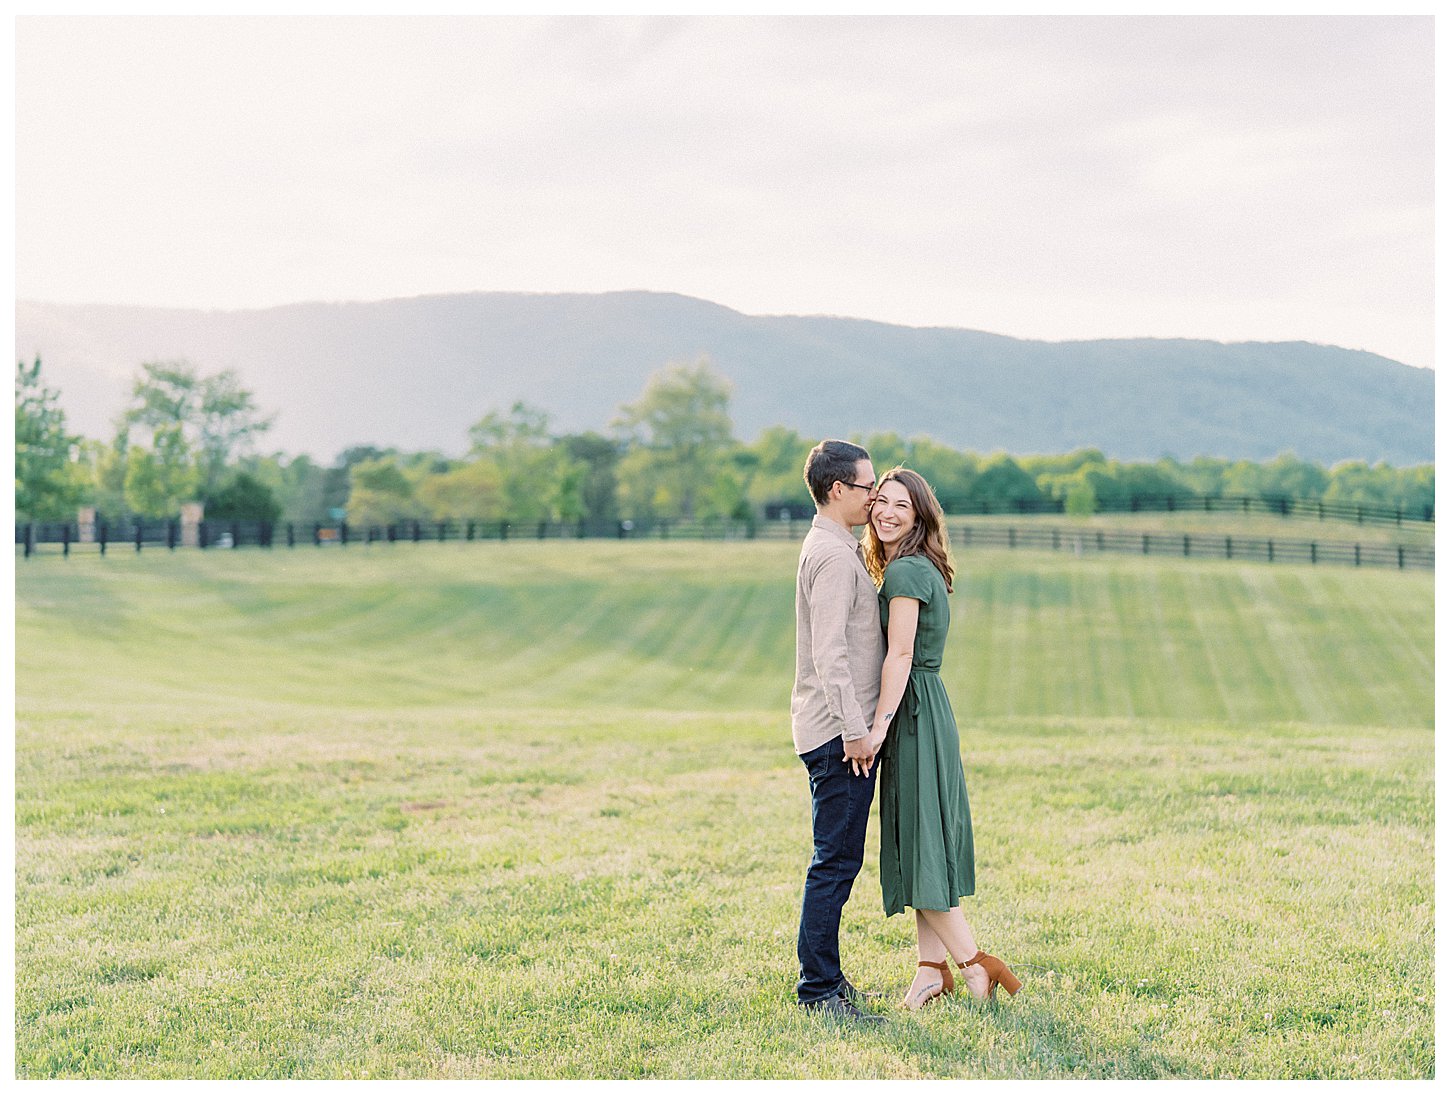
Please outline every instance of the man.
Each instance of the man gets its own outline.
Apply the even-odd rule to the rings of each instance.
[[[796,751],[807,768],[811,787],[814,852],[806,877],[798,939],[800,970],[797,992],[800,1005],[864,1023],[884,1022],[883,1017],[862,1013],[856,1006],[860,996],[840,970],[839,919],[863,861],[865,833],[877,777],[867,739],[877,700],[885,645],[880,626],[876,589],[866,570],[853,528],[867,523],[874,492],[875,473],[866,449],[843,441],[825,439],[810,452],[803,473],[818,510],[801,548],[796,595],[797,663],[792,699],[792,732]]]

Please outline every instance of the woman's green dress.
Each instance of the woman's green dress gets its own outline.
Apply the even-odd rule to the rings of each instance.
[[[970,815],[956,722],[939,672],[950,621],[947,586],[943,577],[927,557],[913,554],[888,563],[879,595],[882,630],[887,628],[890,599],[905,596],[921,602],[910,678],[882,748],[880,772],[881,878],[886,915],[903,912],[904,908],[942,910],[955,907],[961,897],[975,893],[974,856]]]

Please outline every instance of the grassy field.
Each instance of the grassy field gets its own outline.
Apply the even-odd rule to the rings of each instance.
[[[17,563],[16,1060],[20,1077],[1423,1077],[1433,1075],[1433,576],[1167,559],[964,552],[945,676],[960,718],[978,848],[979,893],[966,904],[984,946],[1013,963],[1028,987],[1002,1006],[953,1001],[868,1034],[840,1030],[792,1008],[795,923],[808,842],[808,794],[786,720],[793,651],[792,544],[520,543],[35,559]],[[899,994],[914,965],[910,924],[880,914],[873,820],[864,870],[843,931],[847,970],[859,985]]]

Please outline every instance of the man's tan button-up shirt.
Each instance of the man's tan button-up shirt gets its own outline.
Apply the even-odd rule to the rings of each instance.
[[[857,540],[844,526],[817,514],[802,544],[796,593],[797,661],[792,700],[792,731],[796,752],[802,755],[838,737],[851,740],[868,735],[878,697],[885,642],[880,625],[877,590],[865,568]]]

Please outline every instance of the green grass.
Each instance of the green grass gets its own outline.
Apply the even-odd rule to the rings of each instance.
[[[1434,1074],[1432,576],[1181,560],[964,552],[945,676],[959,714],[979,855],[979,893],[965,904],[984,946],[1013,963],[1028,987],[998,1007],[956,1000],[869,1034],[844,1032],[793,1009],[794,933],[808,838],[808,789],[789,742],[793,545],[513,543],[17,561],[16,1060],[20,1077],[1426,1077]],[[867,862],[842,930],[848,971],[863,986],[899,993],[915,965],[908,921],[881,916],[872,820]]]

